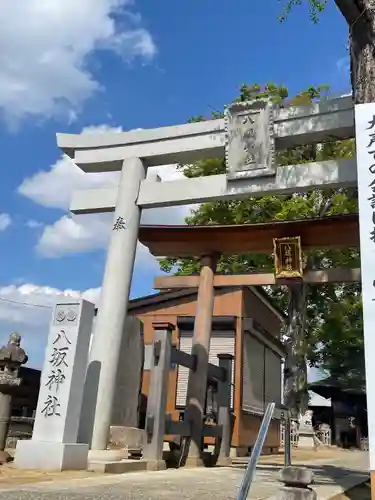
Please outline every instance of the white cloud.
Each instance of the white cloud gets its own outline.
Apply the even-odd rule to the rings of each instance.
[[[43,257],[50,258],[59,258],[71,254],[103,249],[107,248],[113,220],[113,214],[94,214],[90,215],[71,216],[65,215],[52,224],[45,226],[37,245],[37,250]],[[144,210],[141,221],[144,224],[183,224],[189,209],[185,207],[179,208],[167,208]],[[136,264],[141,264],[142,266],[153,267],[154,258],[143,245],[138,244]]]
[[[113,220],[113,214],[99,214],[101,215],[64,216],[51,225],[46,225],[40,238],[37,245],[37,250],[40,255],[46,258],[60,258],[72,254],[98,250],[103,250],[107,248]],[[158,223],[167,224],[176,224],[183,223],[184,212],[179,210],[175,211],[166,209],[145,210],[142,219],[143,224],[153,224]],[[151,271],[158,272],[159,268],[157,261],[143,244],[138,243],[135,265],[135,268],[147,269]]]
[[[47,171],[40,171],[30,177],[25,179],[19,187],[18,192],[36,203],[49,208],[56,208],[64,210],[68,209],[74,190],[79,189],[87,189],[99,187],[107,185],[115,184],[118,179],[118,173],[100,173],[86,174],[75,165],[70,158],[64,155]]]
[[[43,223],[32,219],[31,220],[27,220],[25,223],[25,226],[30,229],[37,229],[42,227],[43,225]]]
[[[84,298],[97,304],[100,293],[100,288],[90,289],[83,292],[69,289],[65,290],[61,290],[47,286],[41,286],[33,284],[22,284],[18,286],[13,284],[6,286],[0,287],[0,320],[10,321],[19,324],[26,324],[32,326],[39,326],[45,324],[46,318],[50,319],[53,305],[59,300],[67,300],[70,298]]]
[[[69,120],[73,120],[82,103],[100,89],[100,84],[89,70],[89,59],[99,50],[108,50],[114,52],[126,62],[130,62],[136,57],[150,59],[156,54],[156,48],[151,35],[142,25],[141,16],[132,14],[127,10],[134,2],[130,0],[58,0],[17,2],[13,0],[2,0],[0,12],[0,109],[9,120],[16,121],[28,116],[39,116],[48,117],[64,113]]]
[[[114,185],[118,183],[120,176],[120,172],[96,173],[87,174],[77,167],[71,159],[67,155],[62,155],[49,169],[40,171],[25,179],[18,188],[18,193],[26,197],[36,203],[45,207],[61,209],[67,211],[69,207],[74,191],[80,189],[88,189]],[[173,165],[166,166],[150,168],[149,174],[156,172],[165,181],[183,177],[182,173]],[[91,134],[96,133],[122,132],[121,126],[116,128],[104,125],[86,127],[81,132]]]
[[[57,258],[68,254],[104,248],[107,242],[110,227],[108,217],[86,216],[86,222],[82,217],[72,218],[68,216],[63,216],[53,224],[45,226],[44,230],[36,248],[41,255],[50,258]]]
[[[18,286],[14,284],[0,287],[0,344],[6,343],[10,333],[17,330],[21,335],[23,339],[22,345],[26,350],[30,358],[29,366],[41,367],[43,359],[43,354],[47,339],[49,325],[52,313],[52,309],[56,302],[80,298],[84,298],[98,305],[100,293],[100,288],[88,289],[82,292],[75,290],[61,290],[47,286],[40,286],[33,284],[22,284]]]
[[[337,71],[341,74],[346,74],[349,72],[350,68],[350,60],[349,55],[345,55],[347,56],[341,58],[336,61],[336,65]]]
[[[4,231],[10,226],[12,221],[10,215],[6,213],[1,213],[0,216],[0,231]]]
[[[61,209],[67,212],[74,191],[78,189],[88,189],[118,184],[119,172],[101,173],[84,173],[64,154],[46,171],[41,171],[24,180],[17,190],[20,194],[45,207]],[[38,252],[45,257],[56,258],[75,253],[106,248],[113,218],[113,214],[72,216],[64,215],[52,224],[45,226],[37,246]],[[144,210],[142,217],[142,224],[183,224],[192,206],[183,206]],[[148,174],[157,173],[164,182],[183,177],[182,173],[172,164],[167,166],[150,168]],[[96,127],[88,127],[81,132],[86,133],[103,133],[111,131],[120,132],[121,128],[113,129],[104,125]],[[143,256],[142,265],[149,263],[155,259],[139,244],[137,255]]]

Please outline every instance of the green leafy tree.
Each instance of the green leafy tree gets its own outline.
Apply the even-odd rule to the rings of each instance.
[[[322,344],[319,337],[328,303],[336,298],[334,285],[311,287],[303,284],[288,286],[288,293],[275,287],[270,293],[288,313],[288,320],[285,330],[285,342],[288,350],[285,386],[285,395],[288,406],[297,413],[307,405],[307,360],[312,364],[323,363]],[[199,206],[186,220],[188,225],[243,224],[288,220],[325,216],[334,214],[355,212],[357,208],[356,189],[316,190],[308,193],[245,199],[238,201],[221,201],[206,203]],[[286,87],[269,83],[263,87],[257,84],[249,86],[244,84],[236,101],[245,101],[255,99],[268,98],[281,106],[312,103],[327,98],[329,90],[326,86],[312,87],[288,100],[288,91]],[[277,159],[280,165],[286,165],[338,158],[346,158],[353,155],[354,147],[352,139],[320,145],[307,145],[280,152]],[[273,271],[273,259],[271,255],[250,254],[223,256],[218,263],[218,271],[224,273],[244,273],[254,271]],[[329,250],[310,251],[306,256],[306,267],[313,269],[354,264],[358,263],[358,250],[349,249],[345,251]],[[225,172],[225,163],[223,159],[212,158],[180,167],[187,178],[219,174]],[[161,268],[168,272],[177,269],[177,274],[190,274],[199,270],[199,263],[196,258],[172,259],[161,260]],[[194,119],[194,121],[205,120],[202,116]]]
[[[350,3],[345,0],[335,0],[336,4],[346,18],[349,26],[349,48],[351,68],[351,81],[354,99],[356,103],[367,103],[375,101],[375,59],[374,55],[375,35],[375,5],[373,0],[354,0]],[[294,7],[304,4],[308,4],[311,20],[317,24],[320,15],[324,10],[327,4],[327,0],[284,0],[284,9],[280,17],[280,21],[285,21],[288,16]]]
[[[317,23],[319,19],[319,15],[323,12],[325,7],[327,3],[327,0],[320,1],[318,0],[287,0],[285,3],[283,12],[280,16],[280,21],[285,21],[295,6],[300,6],[307,3],[309,8],[309,13],[311,20],[315,23]]]
[[[316,335],[319,343],[316,350],[316,362],[325,370],[343,387],[365,390],[365,372],[363,326],[361,289],[359,284],[348,285],[334,286],[332,298],[326,303],[324,311],[324,319],[317,330]]]

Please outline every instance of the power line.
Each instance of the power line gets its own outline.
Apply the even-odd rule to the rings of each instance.
[[[20,305],[24,306],[41,308],[52,309],[52,306],[48,306],[44,305],[31,303],[18,301],[7,299],[0,297],[0,301],[12,304]]]

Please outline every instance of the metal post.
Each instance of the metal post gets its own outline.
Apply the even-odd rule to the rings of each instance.
[[[275,403],[269,403],[267,406],[256,441],[251,454],[244,477],[239,490],[236,500],[246,500],[253,480],[255,475],[257,463],[263,447],[267,434],[268,430],[274,411],[275,407]]]
[[[285,424],[284,445],[284,467],[287,467],[291,465],[291,418],[290,413],[288,410],[286,413]]]
[[[218,354],[219,362],[219,366],[225,370],[226,374],[226,379],[223,381],[219,381],[218,386],[218,424],[222,426],[222,437],[218,465],[230,465],[230,454],[232,435],[231,397],[232,379],[232,373],[233,355],[227,354]]]
[[[153,323],[154,330],[153,357],[147,406],[146,421],[146,427],[147,443],[144,450],[143,459],[148,461],[147,468],[150,470],[158,470],[165,469],[165,463],[163,460],[163,450],[165,431],[166,409],[168,390],[168,383],[171,361],[172,332],[175,328],[172,324],[165,322],[157,322]]]

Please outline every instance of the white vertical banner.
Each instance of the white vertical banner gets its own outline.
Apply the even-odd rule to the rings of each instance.
[[[363,313],[363,323],[365,352],[366,374],[367,400],[368,431],[370,460],[370,470],[375,471],[375,371],[373,356],[375,349],[375,103],[355,105],[355,119],[357,163],[359,210],[360,241]]]

